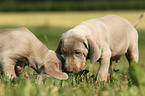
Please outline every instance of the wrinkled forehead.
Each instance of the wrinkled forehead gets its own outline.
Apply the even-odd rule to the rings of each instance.
[[[69,37],[71,38],[67,38],[64,40],[64,44],[63,45],[65,46],[62,46],[66,49],[72,50],[75,49],[79,49],[83,47],[81,46],[85,46],[83,44],[84,40],[76,37]]]

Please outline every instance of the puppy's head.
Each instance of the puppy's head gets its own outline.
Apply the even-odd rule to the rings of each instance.
[[[45,61],[42,66],[41,66],[39,71],[42,72],[42,71],[51,76],[58,79],[64,80],[68,79],[68,75],[64,72],[63,71],[64,67],[63,69],[64,64],[63,66],[64,62],[64,60],[60,55],[53,51],[49,50],[48,55]]]
[[[91,36],[81,36],[78,34],[79,35],[73,34],[72,34],[68,36],[68,33],[64,33],[66,34],[63,34],[59,42],[58,47],[56,51],[57,53],[62,54],[63,54],[64,58],[65,58],[65,62],[64,66],[66,71],[69,72],[77,73],[80,72],[85,65],[86,59],[90,59],[90,62],[93,63],[97,61],[99,59],[100,55],[100,50],[96,42],[95,43],[95,39],[91,38]]]

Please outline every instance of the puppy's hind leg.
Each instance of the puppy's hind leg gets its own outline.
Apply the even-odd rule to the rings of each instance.
[[[130,47],[129,48],[126,54],[125,54],[127,59],[128,59],[129,64],[131,64],[132,60],[133,61],[137,63],[138,63],[139,54],[138,53],[138,43],[135,43],[137,44],[133,44],[135,45]]]

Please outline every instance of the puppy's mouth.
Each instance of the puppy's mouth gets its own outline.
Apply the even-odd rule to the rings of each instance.
[[[89,73],[89,70],[85,69],[83,70],[81,70],[77,72],[69,71],[63,71],[68,74],[70,74],[80,75],[84,74],[82,75]]]
[[[78,71],[70,70],[65,69],[64,72],[69,73],[76,73],[76,74],[80,72],[82,70]]]
[[[71,73],[75,73],[73,71],[69,71],[66,69],[62,72],[68,73],[66,74]]]

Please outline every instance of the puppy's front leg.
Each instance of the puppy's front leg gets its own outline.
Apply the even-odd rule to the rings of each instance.
[[[97,78],[97,81],[107,81],[107,77],[110,64],[110,61],[111,53],[110,49],[107,50],[105,49],[102,54],[100,62],[100,66]]]
[[[10,78],[16,77],[15,70],[14,66],[15,68],[15,61],[9,58],[4,58],[3,61],[3,69],[5,76],[8,76]]]

